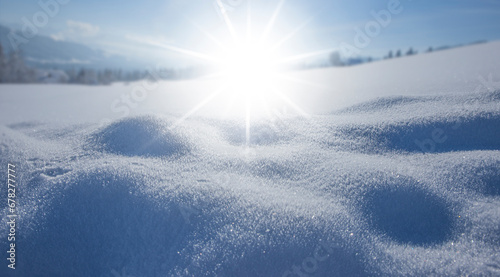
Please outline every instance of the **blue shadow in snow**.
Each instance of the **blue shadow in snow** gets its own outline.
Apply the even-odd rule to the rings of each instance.
[[[412,187],[403,187],[401,188],[380,188],[369,191],[365,196],[362,209],[364,213],[369,219],[370,223],[380,232],[399,243],[420,246],[426,246],[443,243],[452,237],[454,222],[452,212],[449,206],[444,200],[423,190]]]
[[[484,114],[468,118],[453,120],[439,120],[392,124],[377,126],[344,126],[335,131],[342,137],[357,140],[363,140],[357,147],[364,152],[379,152],[383,149],[391,151],[419,152],[424,153],[439,153],[455,151],[496,150],[500,150],[500,115],[488,114]]]

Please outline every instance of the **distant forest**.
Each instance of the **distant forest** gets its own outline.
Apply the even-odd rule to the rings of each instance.
[[[74,68],[62,70],[60,69],[45,69],[30,67],[25,64],[23,55],[21,51],[12,51],[6,54],[0,43],[0,83],[61,83],[76,84],[99,85],[107,85],[116,82],[131,82],[146,79],[164,80],[185,79],[191,78],[202,75],[201,69],[192,67],[180,69],[170,69],[166,68],[156,69],[152,72],[147,70],[134,70],[124,71],[120,69],[108,69],[98,70],[90,68]]]
[[[25,64],[23,54],[19,51],[12,51],[9,53],[5,53],[0,43],[0,83],[62,83],[75,84],[98,85],[108,85],[114,82],[131,82],[144,79],[161,80],[174,80],[195,78],[206,74],[209,70],[200,68],[193,67],[181,69],[171,69],[167,68],[155,69],[154,72],[146,70],[142,70],[124,71],[120,69],[107,69],[99,70],[88,68],[73,68],[64,70],[58,69],[43,69],[30,67]],[[343,59],[340,53],[335,51],[330,54],[329,60],[318,64],[308,65],[304,64],[299,66],[298,69],[305,69],[323,67],[330,67],[351,66],[379,60],[383,60],[397,58],[404,56],[410,56],[418,54],[419,52],[410,47],[405,53],[400,50],[394,51],[390,50],[387,55],[380,59],[374,59],[371,57]],[[435,48],[430,47],[424,52],[428,53],[462,46],[464,45],[452,46],[446,46]],[[471,44],[483,43],[487,41],[479,41]]]

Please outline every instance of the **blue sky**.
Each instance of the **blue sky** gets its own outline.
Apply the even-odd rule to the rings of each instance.
[[[56,39],[79,42],[117,54],[157,59],[179,63],[187,61],[178,54],[163,48],[151,45],[151,42],[180,47],[202,52],[212,52],[216,47],[200,29],[224,41],[228,40],[229,33],[216,8],[216,0],[170,0],[158,1],[150,0],[140,1],[118,0],[71,0],[66,4],[59,6],[59,12],[40,30],[40,34],[51,36]],[[452,45],[482,40],[496,40],[500,38],[500,1],[492,0],[400,0],[401,13],[392,14],[390,24],[381,28],[380,33],[371,39],[368,45],[360,50],[359,55],[382,56],[390,50],[415,48],[421,51],[430,46]],[[342,43],[354,44],[356,33],[355,28],[363,29],[373,19],[371,11],[388,10],[388,3],[395,0],[360,0],[356,1],[288,0],[284,5],[269,36],[270,40],[278,41],[304,22],[310,20],[308,24],[283,46],[285,52],[295,54],[333,48],[337,47]],[[33,15],[43,10],[35,0],[29,1],[0,0],[0,24],[19,29],[23,26],[22,16],[32,20]],[[254,34],[262,33],[280,0],[251,0]],[[244,34],[248,0],[219,0],[226,6],[228,14],[238,34]],[[46,2],[57,0],[40,0]]]

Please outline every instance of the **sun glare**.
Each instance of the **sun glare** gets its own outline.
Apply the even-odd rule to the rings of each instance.
[[[223,66],[223,73],[227,76],[228,81],[232,81],[243,86],[251,85],[256,82],[261,82],[267,79],[269,73],[273,73],[274,65],[269,52],[262,47],[250,44],[239,44],[232,48],[224,58],[222,62]]]
[[[220,72],[219,73],[222,83],[227,84],[229,93],[233,94],[233,96],[243,98],[247,101],[254,102],[256,100],[271,96],[273,88],[277,87],[277,75],[279,71],[277,63],[277,59],[270,47],[261,44],[253,43],[238,43],[228,48],[225,54],[221,60]]]
[[[207,54],[167,45],[161,45],[169,50],[210,62],[216,70],[212,77],[220,80],[219,89],[212,92],[202,101],[180,119],[174,126],[196,113],[209,103],[217,103],[216,107],[225,106],[223,114],[232,118],[245,117],[248,143],[250,140],[250,124],[253,119],[273,114],[273,109],[275,110],[279,107],[289,107],[293,111],[302,116],[309,116],[285,94],[287,88],[282,86],[284,81],[301,82],[303,81],[289,77],[283,71],[289,63],[313,56],[326,53],[331,50],[325,50],[285,57],[281,56],[284,52],[282,47],[286,42],[297,34],[311,19],[301,24],[294,30],[280,39],[275,40],[269,39],[277,18],[286,0],[280,0],[278,5],[267,25],[259,35],[253,31],[250,3],[247,12],[246,30],[241,34],[237,31],[223,5],[218,5],[231,38],[230,42],[222,42],[196,24],[194,24],[204,35],[220,47],[218,53]],[[270,44],[269,41],[279,41],[275,44]]]

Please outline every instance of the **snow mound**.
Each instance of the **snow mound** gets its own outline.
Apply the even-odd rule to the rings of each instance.
[[[331,238],[330,227],[339,230],[346,227],[338,221],[340,214],[331,220],[332,215],[322,214],[331,207],[321,207],[329,202],[319,203],[313,217],[301,215],[301,202],[312,196],[307,194],[297,198],[299,203],[289,203],[276,196],[286,191],[266,186],[260,186],[241,179],[247,185],[220,183],[210,180],[201,186],[188,182],[179,187],[176,182],[158,184],[156,179],[143,176],[130,165],[124,169],[118,169],[128,164],[124,162],[119,165],[109,165],[84,171],[80,171],[56,178],[32,178],[27,187],[48,188],[42,207],[37,200],[29,209],[37,214],[29,228],[24,228],[20,234],[18,248],[24,255],[15,272],[21,276],[36,276],[41,268],[48,263],[54,265],[43,270],[44,276],[58,276],[60,272],[70,276],[116,276],[115,272],[135,276],[155,276],[163,274],[170,276],[278,276],[294,270],[292,266],[297,263],[302,271],[311,269],[320,275],[334,274],[331,276],[362,275],[369,270],[363,262],[364,254],[353,248],[352,243],[340,237]],[[260,197],[243,197],[242,192],[261,195],[263,191],[271,193],[272,197],[266,197],[265,202],[271,202],[270,207],[260,206]],[[233,193],[227,187],[233,187]],[[323,226],[323,220],[329,221]]]
[[[441,118],[409,122],[401,122],[389,124],[377,125],[362,125],[341,127],[339,131],[343,137],[357,139],[361,139],[362,143],[373,147],[368,150],[365,146],[365,150],[372,151],[381,150],[380,146],[390,151],[421,152],[425,153],[459,151],[490,150],[500,150],[500,114],[485,113],[472,116],[466,116],[459,119]]]
[[[357,105],[339,112],[337,116],[345,116],[346,123],[333,126],[330,134],[343,140],[337,144],[343,147],[367,153],[380,153],[388,151],[416,153],[441,153],[455,151],[500,150],[500,92],[496,92],[460,95],[445,95],[437,97],[416,97],[382,98]]]
[[[91,141],[97,149],[120,155],[129,156],[160,157],[180,156],[188,152],[190,148],[185,138],[178,134],[168,128],[168,123],[161,119],[149,116],[136,117],[128,118],[115,122],[93,134]]]
[[[44,276],[58,276],[61,272],[73,276],[100,276],[104,273],[111,277],[110,268],[122,269],[126,264],[131,264],[140,256],[151,255],[147,262],[142,263],[141,269],[145,275],[151,275],[153,268],[148,269],[148,265],[160,266],[163,261],[169,260],[169,250],[175,246],[173,239],[182,234],[182,216],[167,204],[160,207],[139,192],[138,185],[145,181],[130,177],[119,177],[103,171],[77,175],[69,181],[65,190],[58,186],[51,192],[57,196],[49,208],[43,210],[43,216],[38,218],[40,225],[31,232],[22,233],[25,237],[18,247],[23,249],[23,259],[18,267],[23,276],[35,276],[44,264],[54,264],[44,270]],[[38,255],[44,251],[45,255]],[[111,261],[108,257],[114,257]]]

